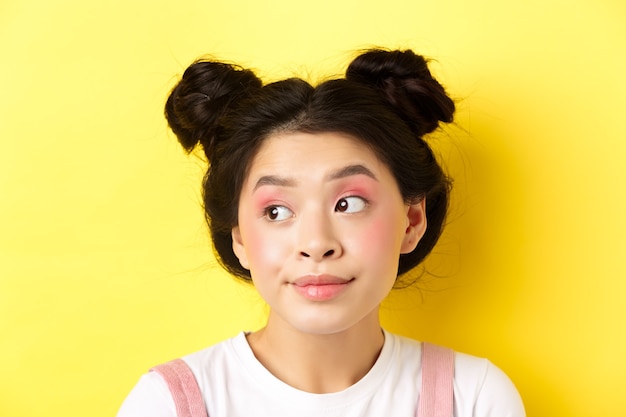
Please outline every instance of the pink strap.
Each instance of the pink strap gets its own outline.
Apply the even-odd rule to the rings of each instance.
[[[418,417],[453,417],[453,390],[454,368],[454,352],[450,349],[428,343],[422,343],[422,385],[418,407]]]
[[[424,342],[422,346],[422,385],[418,407],[417,417],[453,417],[453,389],[454,367],[454,352],[450,349]],[[191,370],[183,360],[177,359],[153,368],[166,382],[173,398],[175,404],[178,417],[208,417],[200,389]]]
[[[177,359],[155,367],[151,370],[158,373],[166,382],[173,398],[175,404],[178,417],[208,417],[201,391],[191,370],[187,364],[181,359]]]

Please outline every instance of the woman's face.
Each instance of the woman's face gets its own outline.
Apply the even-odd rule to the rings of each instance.
[[[298,331],[317,334],[329,334],[343,331],[366,319],[377,319],[378,307],[395,282],[400,254],[412,251],[425,231],[426,225],[424,202],[409,205],[404,202],[394,178],[389,170],[364,143],[349,136],[336,133],[309,134],[296,132],[271,136],[263,144],[252,162],[241,192],[238,211],[238,226],[233,229],[233,248],[243,267],[249,269],[256,288],[270,307],[270,320],[279,320]]]

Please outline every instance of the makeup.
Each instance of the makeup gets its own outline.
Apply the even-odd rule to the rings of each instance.
[[[353,279],[344,279],[328,275],[310,275],[299,278],[290,284],[296,292],[307,299],[314,301],[328,301],[338,296],[348,288],[353,281]]]

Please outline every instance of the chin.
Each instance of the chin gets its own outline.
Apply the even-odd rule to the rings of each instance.
[[[365,317],[347,317],[336,311],[332,312],[320,312],[318,311],[306,317],[293,318],[286,323],[297,331],[304,334],[324,336],[338,334],[349,330],[363,324],[367,321]],[[376,314],[376,323],[378,323]]]

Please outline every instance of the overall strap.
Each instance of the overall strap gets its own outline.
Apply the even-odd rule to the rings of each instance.
[[[453,389],[454,367],[454,352],[450,349],[424,342],[422,346],[422,385],[418,407],[417,417],[453,417]],[[153,368],[166,382],[173,398],[175,404],[178,417],[208,417],[200,389],[191,370],[183,360],[177,359]]]
[[[422,345],[422,384],[418,407],[417,417],[453,417],[453,390],[454,368],[454,353],[451,349],[424,342]]]
[[[157,372],[166,382],[170,391],[175,404],[178,417],[208,417],[202,395],[196,380],[189,366],[181,359],[177,359],[155,367],[151,370]]]

